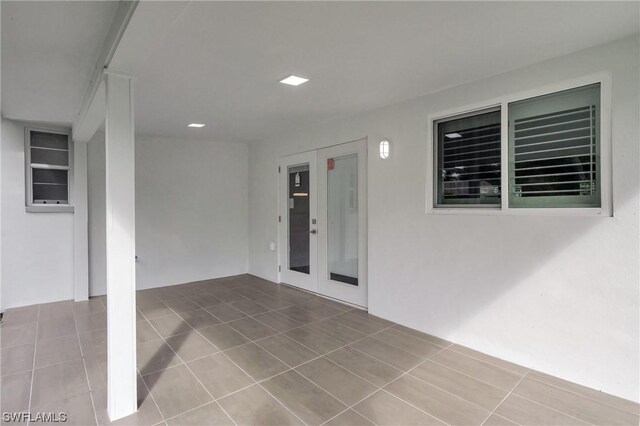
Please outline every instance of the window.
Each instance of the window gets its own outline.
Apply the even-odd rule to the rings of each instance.
[[[434,171],[433,182],[433,208],[449,211],[453,208],[468,210],[475,208],[493,209],[498,211],[524,209],[563,209],[590,208],[598,214],[603,206],[602,182],[601,111],[601,82],[526,98],[505,99],[495,103],[496,107],[432,120],[433,128]]]
[[[598,84],[561,92],[509,104],[509,207],[600,207],[600,153],[599,134],[600,88]]]
[[[437,206],[499,206],[501,190],[501,137],[500,108],[491,110],[459,116],[436,122],[435,130],[437,139]]]
[[[27,211],[70,211],[71,162],[71,144],[68,133],[35,129],[26,129],[26,154],[25,152],[27,179],[26,198]]]

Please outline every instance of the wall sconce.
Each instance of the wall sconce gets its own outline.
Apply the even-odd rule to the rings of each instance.
[[[379,147],[379,155],[381,159],[385,159],[389,158],[390,154],[390,141],[385,139],[380,142]]]

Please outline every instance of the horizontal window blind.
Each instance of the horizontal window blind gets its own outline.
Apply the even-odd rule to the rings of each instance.
[[[600,155],[599,138],[600,85],[591,85],[509,104],[509,207],[600,207],[599,162]]]
[[[438,172],[437,189],[437,205],[500,205],[501,161],[501,135],[500,110],[495,109],[436,122],[435,130],[437,141],[437,168]]]

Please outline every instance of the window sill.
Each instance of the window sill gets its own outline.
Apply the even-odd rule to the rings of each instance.
[[[26,213],[74,213],[74,206],[68,205],[26,205]]]
[[[496,215],[511,216],[571,216],[590,217],[614,217],[611,213],[605,209],[601,208],[507,208],[503,209],[499,208],[454,208],[432,207],[427,209],[427,214],[432,215],[488,215],[492,216]]]

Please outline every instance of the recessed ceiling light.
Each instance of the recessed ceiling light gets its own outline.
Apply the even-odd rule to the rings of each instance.
[[[459,138],[463,137],[462,136],[461,134],[457,133],[453,132],[455,133],[449,133],[445,134],[445,137],[452,139]]]
[[[310,80],[305,78],[292,75],[282,80],[280,80],[281,83],[294,86],[297,86],[306,82]]]
[[[192,123],[188,125],[188,127],[199,128],[201,128],[205,126],[205,124],[196,123]]]

